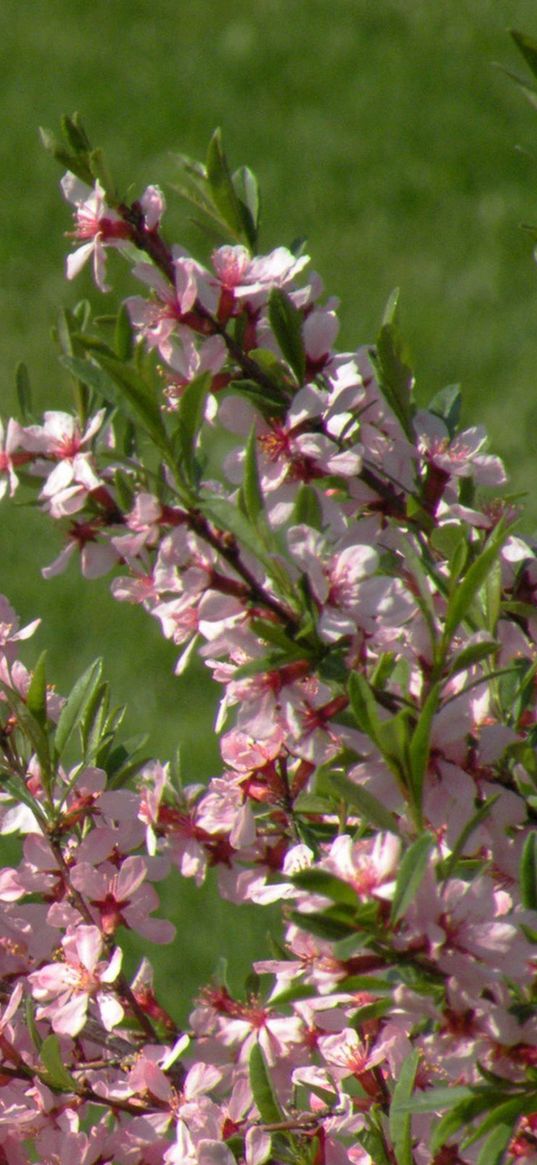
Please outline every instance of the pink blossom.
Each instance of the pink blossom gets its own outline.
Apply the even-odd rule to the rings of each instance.
[[[123,861],[118,871],[110,862],[103,862],[97,870],[87,862],[79,862],[72,871],[71,878],[73,884],[91,904],[97,920],[104,934],[111,937],[121,924],[135,930],[151,941],[161,943],[171,942],[175,934],[175,927],[168,921],[153,919],[148,916],[158,907],[158,897],[153,887],[144,884],[147,874],[147,861],[140,856],[131,855]]]
[[[123,1009],[117,998],[106,986],[116,981],[121,965],[122,953],[117,947],[107,963],[100,958],[103,950],[103,939],[98,929],[92,926],[81,925],[70,929],[62,941],[63,962],[47,964],[28,976],[34,998],[39,1002],[38,1018],[49,1018],[53,1028],[58,1034],[77,1035],[84,1026],[90,1001],[95,997],[103,1026],[110,1031],[123,1017]]]
[[[79,240],[87,240],[72,254],[67,258],[66,269],[67,278],[72,279],[79,273],[85,263],[91,258],[93,263],[93,272],[97,287],[103,292],[111,290],[105,281],[106,247],[122,247],[130,236],[131,232],[128,226],[115,211],[109,208],[106,203],[104,190],[98,180],[92,189],[68,171],[60,182],[65,198],[75,206],[75,224],[74,237]]]

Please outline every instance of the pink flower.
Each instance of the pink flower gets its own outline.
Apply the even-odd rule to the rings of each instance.
[[[303,256],[297,259],[286,247],[278,247],[268,255],[251,258],[246,247],[225,245],[212,252],[213,266],[221,286],[238,298],[246,298],[262,291],[267,291],[272,287],[285,287],[309,262],[309,257]]]
[[[107,206],[104,191],[98,180],[92,189],[68,171],[60,182],[64,195],[75,207],[75,229],[72,236],[79,240],[85,240],[79,248],[67,258],[66,267],[67,278],[72,279],[77,275],[88,260],[92,258],[94,276],[97,287],[103,292],[110,290],[105,281],[105,247],[121,247],[131,236],[131,229],[118,214]]]
[[[171,942],[175,934],[175,927],[167,921],[149,918],[149,914],[156,909],[159,903],[158,897],[153,887],[143,883],[147,875],[147,861],[140,856],[131,855],[124,860],[118,870],[111,862],[105,862],[97,870],[87,862],[79,862],[72,871],[71,878],[73,884],[91,904],[104,934],[112,936],[121,924],[134,930],[151,941],[159,943]]]
[[[96,926],[81,925],[70,929],[62,941],[63,961],[45,965],[28,976],[34,998],[41,1004],[37,1012],[37,1019],[49,1018],[55,1033],[76,1036],[85,1025],[90,1000],[95,997],[103,1026],[110,1031],[123,1017],[123,1009],[116,996],[107,989],[107,985],[113,983],[119,974],[123,954],[117,947],[108,963],[100,958],[103,950],[103,938]]]

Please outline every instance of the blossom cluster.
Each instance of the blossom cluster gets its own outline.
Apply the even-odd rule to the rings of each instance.
[[[65,532],[65,549],[42,573],[49,579],[77,555],[86,578],[110,573],[114,598],[143,606],[178,649],[178,673],[198,651],[216,682],[222,769],[204,786],[159,761],[138,762],[115,743],[119,724],[96,664],[63,700],[48,687],[42,662],[29,674],[16,656],[23,631],[6,599],[0,609],[0,677],[2,688],[0,830],[24,838],[19,862],[0,871],[0,978],[4,1007],[0,1019],[0,1160],[12,1165],[78,1160],[84,1165],[280,1165],[469,1165],[487,1162],[537,1162],[537,552],[517,531],[517,511],[496,493],[507,477],[479,427],[458,431],[459,396],[450,388],[419,408],[392,299],[375,346],[337,351],[338,310],[304,255],[283,247],[257,254],[257,191],[250,171],[231,174],[216,134],[205,167],[182,160],[193,198],[224,236],[204,266],[162,234],[165,199],[156,185],[130,205],[120,200],[102,175],[89,184],[91,154],[77,122],[66,122],[72,162],[61,188],[75,210],[69,280],[91,259],[97,288],[106,293],[109,250],[124,256],[142,287],[100,331],[85,302],[62,318],[60,359],[73,378],[76,409],[28,416],[2,426],[1,490],[35,490],[42,508]],[[130,929],[152,944],[173,941],[174,926],[158,916],[157,883],[174,867],[200,885],[214,869],[221,896],[234,904],[281,904],[282,926],[272,959],[258,960],[244,995],[236,997],[220,980],[202,988],[184,1033],[160,1005],[148,960],[131,982],[122,969],[121,934]]]

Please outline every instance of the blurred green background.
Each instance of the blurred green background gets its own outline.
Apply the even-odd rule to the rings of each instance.
[[[86,295],[102,305],[85,272],[73,287],[62,279],[70,214],[57,189],[60,173],[38,144],[37,125],[56,129],[62,112],[80,111],[93,141],[104,146],[120,185],[134,195],[150,180],[164,184],[173,172],[169,151],[180,150],[202,158],[212,129],[221,124],[230,161],[254,168],[263,188],[263,250],[303,235],[329,291],[341,297],[341,344],[347,348],[374,339],[386,297],[400,284],[403,328],[412,347],[421,401],[455,380],[463,385],[466,423],[485,422],[495,449],[505,457],[516,489],[528,490],[528,530],[537,525],[535,452],[537,447],[537,274],[530,237],[519,229],[521,222],[537,223],[537,114],[493,62],[526,72],[505,30],[515,26],[537,37],[536,0],[454,0],[450,5],[418,0],[104,0],[2,0],[0,15],[2,130],[0,137],[1,230],[0,339],[4,416],[14,408],[13,368],[22,357],[29,365],[37,399],[44,408],[67,408],[70,399],[48,335],[58,306]],[[1,586],[25,619],[44,617],[36,645],[49,650],[51,673],[63,691],[96,654],[103,654],[116,699],[129,701],[129,727],[150,732],[151,749],[165,760],[182,740],[185,778],[196,781],[218,771],[218,749],[211,730],[215,697],[200,669],[181,682],[172,677],[175,650],[161,639],[157,625],[136,609],[112,602],[107,583],[85,584],[75,570],[45,585],[39,571],[61,548],[61,536],[38,514],[3,503],[0,528]],[[233,978],[257,952],[267,921],[244,907],[238,915],[218,902],[212,889],[199,891],[177,878],[171,891],[180,934],[176,948],[161,955],[168,1002],[181,1015],[193,984],[208,976],[219,954],[229,956]],[[205,245],[179,204],[169,214],[171,236],[204,257]]]

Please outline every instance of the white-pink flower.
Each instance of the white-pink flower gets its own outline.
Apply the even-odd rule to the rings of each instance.
[[[37,1019],[48,1018],[55,1033],[76,1036],[84,1026],[90,1001],[95,999],[103,1026],[109,1031],[122,1019],[124,1011],[116,995],[107,987],[117,979],[121,967],[122,951],[115,947],[112,957],[107,961],[101,958],[103,951],[103,938],[97,927],[86,925],[69,928],[62,942],[63,961],[47,964],[28,976],[33,996],[38,1002]]]

